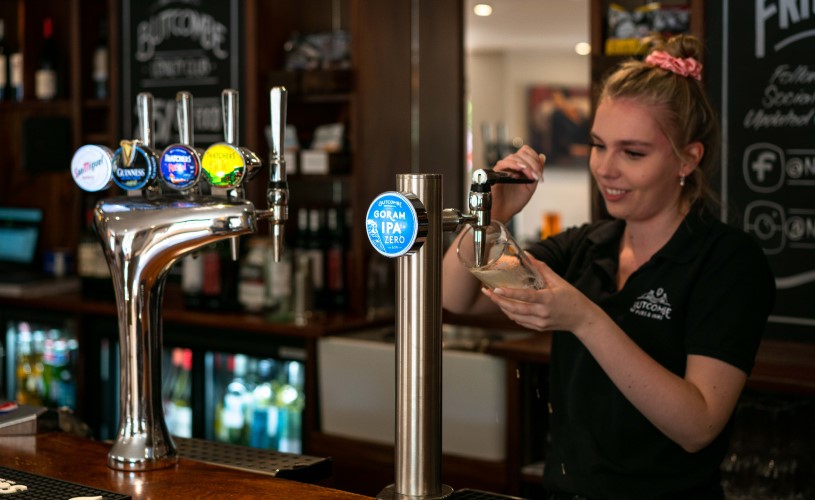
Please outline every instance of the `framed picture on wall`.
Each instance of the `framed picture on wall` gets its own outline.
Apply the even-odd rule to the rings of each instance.
[[[534,85],[529,87],[527,95],[527,112],[529,145],[537,151],[547,154],[547,165],[583,166],[587,164],[589,151],[590,105],[589,88],[546,85]]]

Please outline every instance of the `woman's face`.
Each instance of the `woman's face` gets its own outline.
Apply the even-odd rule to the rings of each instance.
[[[660,111],[630,99],[604,99],[597,108],[591,133],[592,145],[590,160],[590,169],[605,200],[608,212],[614,217],[634,222],[642,222],[665,216],[675,216],[678,212],[681,189],[679,176],[689,174],[691,169],[678,158],[654,115]]]

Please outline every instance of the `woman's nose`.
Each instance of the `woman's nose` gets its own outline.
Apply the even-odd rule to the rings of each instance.
[[[603,150],[593,149],[590,156],[590,168],[595,175],[606,177],[613,176],[616,170],[612,156]]]

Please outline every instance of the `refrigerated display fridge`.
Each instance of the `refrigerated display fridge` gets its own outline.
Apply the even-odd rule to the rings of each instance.
[[[53,408],[65,408],[76,410],[77,400],[78,360],[79,344],[75,325],[70,319],[58,317],[30,317],[24,314],[3,314],[2,323],[6,333],[4,340],[4,375],[3,385],[5,398],[23,404]]]

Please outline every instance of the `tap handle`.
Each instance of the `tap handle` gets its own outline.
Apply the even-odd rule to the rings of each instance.
[[[222,106],[224,133],[224,142],[232,145],[237,146],[239,141],[238,132],[238,91],[234,89],[226,89],[222,91]]]
[[[287,91],[285,87],[273,87],[270,91],[270,113],[271,141],[270,162],[273,166],[276,163],[284,163],[283,157],[283,153],[285,145],[285,134],[287,106]],[[280,172],[271,172],[272,177],[282,177],[282,179],[276,178],[273,180],[285,180],[285,168]]]
[[[153,144],[153,127],[154,123],[153,106],[153,97],[151,93],[143,92],[137,95],[137,111],[139,122],[140,137],[142,144],[148,148],[152,148]]]
[[[271,131],[270,172],[267,190],[267,202],[271,215],[270,221],[273,255],[274,261],[279,261],[282,257],[284,246],[284,225],[288,218],[288,203],[289,193],[286,175],[286,168],[284,155],[287,99],[287,90],[283,87],[273,87],[270,91],[270,123]]]
[[[473,172],[471,180],[471,191],[482,192],[489,192],[492,185],[497,183],[508,184],[522,184],[535,182],[533,179],[517,176],[508,172],[495,170],[491,169],[479,169]]]
[[[179,140],[181,144],[189,146],[194,146],[194,135],[191,117],[192,109],[192,93],[185,91],[179,91],[176,96],[176,110],[179,133]]]

